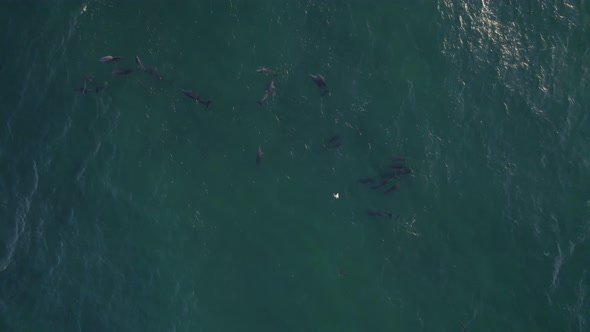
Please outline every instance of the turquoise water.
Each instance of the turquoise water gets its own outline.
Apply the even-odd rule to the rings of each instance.
[[[370,1],[180,1],[176,2],[58,1],[5,1],[0,4],[0,76],[0,331],[463,331],[589,331],[590,209],[589,59],[590,6],[585,1]],[[414,171],[375,190],[357,180],[387,173],[395,155]],[[139,69],[126,76],[111,76],[112,69],[134,68],[137,55],[146,67],[155,67],[167,80],[158,80]],[[258,105],[272,76],[255,73],[260,65],[275,69],[275,91],[264,105]],[[323,97],[307,74],[322,73],[331,93]],[[213,103],[208,109],[183,95],[179,89],[192,90]],[[98,93],[79,94],[74,88],[107,86]],[[106,54],[126,57],[115,63],[98,62]],[[394,218],[367,215],[367,210],[391,212]],[[337,134],[340,147],[332,148],[326,142]],[[264,153],[260,166],[255,165],[258,146]],[[391,183],[399,185],[393,193],[383,194]]]

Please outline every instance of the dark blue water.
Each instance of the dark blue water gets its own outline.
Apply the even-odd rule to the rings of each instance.
[[[589,55],[590,7],[585,1],[372,1],[181,1],[177,2],[59,1],[5,1],[0,4],[0,307],[0,331],[463,331],[589,331],[590,213]],[[329,91],[325,96],[307,74],[323,74]],[[207,107],[185,96],[180,89],[191,90],[212,103]],[[271,79],[276,87],[262,105],[258,105]],[[134,56],[163,79],[136,67]],[[261,65],[274,69],[276,76],[255,73]],[[111,63],[97,61],[107,54],[125,58]],[[111,75],[115,69],[134,69],[129,75]],[[260,165],[255,164],[258,146],[263,152]]]

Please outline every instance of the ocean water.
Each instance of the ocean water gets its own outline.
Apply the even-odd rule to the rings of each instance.
[[[0,331],[590,331],[590,128],[589,109],[590,4],[583,0],[490,1],[218,0],[160,2],[118,1],[5,1],[0,2]],[[394,164],[412,170],[375,189]],[[323,96],[309,74],[324,74],[330,94]],[[191,90],[212,103],[208,109],[183,95],[181,89]],[[135,67],[134,56],[166,78],[159,80]],[[265,103],[258,105],[271,78],[276,88]],[[108,64],[97,61],[105,54],[125,57]],[[276,76],[255,73],[259,66],[274,68]],[[113,69],[135,69],[130,75],[114,76]],[[264,152],[260,165],[255,164],[258,146]],[[83,88],[103,90],[82,94],[74,90]],[[358,179],[373,178],[374,183],[358,183]],[[384,212],[382,216],[369,216],[368,211]],[[385,194],[394,182],[398,189]]]

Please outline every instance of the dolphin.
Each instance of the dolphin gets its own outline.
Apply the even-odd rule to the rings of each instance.
[[[394,185],[385,191],[384,193],[387,194],[397,189],[397,185],[395,183]]]
[[[123,75],[127,75],[133,72],[133,70],[131,69],[116,69],[112,71],[112,74],[118,76]]]
[[[270,97],[270,95],[275,88],[274,84],[274,80],[271,80],[271,81],[267,87],[265,93],[265,94],[262,99],[258,101],[259,106],[260,105]]]
[[[320,74],[315,75],[311,74],[309,74],[309,76],[320,88],[325,89],[327,85],[325,78]]]
[[[402,175],[414,173],[412,172],[414,171],[410,168],[406,168],[408,167],[401,169],[396,169],[395,174],[398,175]]]
[[[152,67],[149,67],[145,69],[145,73],[146,72],[151,75],[155,77],[156,79],[161,80],[166,80],[166,78],[161,75],[156,69]]]
[[[358,182],[364,184],[369,183],[373,183],[375,180],[376,179],[372,177],[368,177],[366,178],[362,178],[358,180]]]
[[[192,91],[188,90],[181,89],[181,92],[190,98],[195,100],[199,103],[203,104],[208,108],[211,101],[206,101],[204,100],[194,93]]]
[[[322,90],[321,95],[322,97],[328,94],[329,94],[329,90],[327,88],[327,83],[323,75],[319,74],[313,75],[314,74],[309,74],[309,76],[320,89]]]
[[[407,166],[399,164],[393,164],[388,166],[390,167],[388,168],[397,169],[406,169],[407,167]]]
[[[327,141],[329,143],[333,143],[337,141],[338,140],[340,140],[340,136],[338,135],[334,135],[330,137]]]
[[[264,153],[261,149],[261,148],[262,147],[258,146],[256,157],[256,165],[260,165],[261,161],[262,161],[262,157]]]
[[[106,83],[105,81],[104,85],[95,85],[95,87],[93,88],[87,86],[86,84],[82,87],[74,88],[74,92],[75,91],[81,94],[85,94],[95,92],[93,93],[98,93],[105,89],[108,85],[107,81]]]
[[[391,181],[393,180],[393,177],[389,177],[377,184],[372,186],[371,189],[377,189],[382,187],[386,185]]]
[[[95,93],[98,93],[105,89],[108,85],[107,81],[106,83],[105,81],[105,85],[100,86],[96,86],[94,90]]]
[[[144,68],[144,67],[139,57],[137,56],[135,56],[135,61],[137,65],[137,68],[143,70]]]
[[[335,135],[331,137],[330,137],[324,145],[325,148],[328,149],[335,149],[341,146],[342,144],[342,140],[339,135]]]
[[[371,210],[367,210],[367,214],[370,216],[385,216],[391,219],[393,218],[392,212],[376,211]]]
[[[266,67],[259,67],[256,71],[257,73],[274,74],[274,70],[271,69]]]
[[[100,62],[110,62],[119,60],[124,59],[124,58],[120,56],[116,56],[106,55],[108,56],[104,56],[99,59]]]

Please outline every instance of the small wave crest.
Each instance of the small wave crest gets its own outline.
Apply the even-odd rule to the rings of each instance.
[[[15,223],[12,235],[8,240],[7,245],[7,252],[0,262],[0,272],[4,272],[12,261],[18,242],[26,227],[26,223],[33,197],[37,190],[39,179],[36,162],[33,161],[33,166],[32,187],[28,193],[20,196],[15,213]]]
[[[558,251],[554,258],[553,269],[551,287],[552,290],[555,289],[558,283],[558,278],[560,269],[562,265],[564,257],[559,243],[557,243],[557,247]]]

